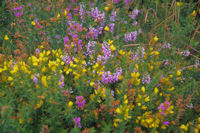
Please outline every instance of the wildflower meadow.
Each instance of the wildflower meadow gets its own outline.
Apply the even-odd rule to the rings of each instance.
[[[0,0],[0,133],[94,133],[180,133],[200,133],[200,29],[200,0],[155,0]]]

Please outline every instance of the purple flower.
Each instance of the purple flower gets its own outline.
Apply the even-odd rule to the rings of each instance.
[[[84,5],[80,4],[79,14],[81,18],[82,22],[84,19],[85,12],[83,8],[86,7]]]
[[[90,6],[94,6],[94,3],[90,3]]]
[[[69,44],[70,41],[68,36],[67,36],[63,38],[64,42],[64,45]]]
[[[142,80],[142,83],[145,84],[145,83],[148,84],[150,83],[151,79],[150,75],[148,74],[144,76]]]
[[[83,96],[76,96],[76,103],[78,107],[78,108],[83,109],[86,102]]]
[[[117,72],[113,74],[112,75],[110,71],[104,72],[102,76],[101,77],[101,81],[105,84],[112,83],[110,82],[115,82],[119,81],[119,76],[122,75],[122,68],[117,68],[116,71]]]
[[[109,28],[111,33],[113,33],[115,24],[113,23],[112,23],[108,25]]]
[[[161,47],[164,48],[169,49],[170,51],[171,47],[171,44],[169,43],[166,44],[166,43]]]
[[[181,51],[180,54],[186,56],[186,57],[190,55],[190,51],[188,50],[183,50],[185,51]]]
[[[98,32],[100,31],[96,30],[98,29],[92,28],[90,26],[89,31],[87,34],[87,37],[90,38],[94,39],[98,39]]]
[[[61,75],[61,78],[58,82],[60,89],[64,89],[63,88],[65,84],[64,83],[64,75]]]
[[[118,2],[118,0],[114,0],[115,4],[119,3]]]
[[[72,120],[74,120],[76,126],[80,128],[82,128],[81,123],[80,124],[81,118],[80,117],[76,117]]]
[[[107,71],[106,73],[105,71],[101,77],[101,81],[105,84],[111,83],[113,80],[113,79],[112,75],[110,71]]]
[[[131,24],[134,26],[136,26],[138,23],[139,22],[135,21]]]
[[[142,33],[142,29],[140,28],[138,31],[139,35],[140,34]]]
[[[96,42],[95,41],[89,41],[87,46],[86,44],[86,55],[92,56],[91,55],[95,52],[95,48]]]
[[[100,63],[105,64],[110,57],[114,57],[113,56],[111,53],[110,44],[107,42],[103,42],[102,46],[103,54],[104,55],[100,55],[97,59],[97,62],[102,62]]]
[[[38,84],[38,78],[37,77],[41,74],[37,73],[39,74],[35,74],[33,77],[33,82],[36,84]]]
[[[125,4],[129,5],[131,2],[131,0],[124,0]]]
[[[17,11],[22,9],[22,6],[20,6],[15,8],[14,7],[13,11],[17,12]]]
[[[69,65],[71,63],[69,62],[73,62],[72,61],[71,57],[67,54],[66,55],[62,57],[62,59],[65,63],[65,64]]]
[[[22,16],[23,15],[23,11],[22,11],[18,13],[15,13],[15,16],[18,17]]]
[[[169,124],[169,123],[170,122],[166,121],[163,123],[165,126]]]
[[[119,76],[123,75],[122,74],[122,68],[117,68],[116,71],[117,72],[113,74],[113,82],[115,82],[119,81]]]
[[[116,11],[113,11],[111,14],[110,20],[113,22],[115,21],[117,14],[116,16]]]
[[[114,92],[115,91],[111,90],[111,94],[114,98]]]
[[[133,31],[135,32],[130,32],[126,34],[125,35],[125,42],[127,42],[132,41],[132,42],[136,41],[137,37],[137,31]]]
[[[128,16],[132,17],[130,18],[134,20],[138,15],[139,14],[139,10],[136,9],[132,11],[131,15]]]
[[[60,40],[60,36],[58,35],[56,35],[56,39]]]
[[[167,110],[170,108],[170,103],[167,101],[166,100],[163,104],[162,102],[158,108],[158,110],[164,110],[162,111]]]
[[[36,48],[35,51],[36,54],[40,53],[40,52],[39,48]]]
[[[91,17],[94,18],[95,21],[100,21],[101,22],[101,26],[103,26],[105,21],[105,13],[104,12],[102,13],[99,11],[97,7],[96,8],[92,8],[91,11]]]

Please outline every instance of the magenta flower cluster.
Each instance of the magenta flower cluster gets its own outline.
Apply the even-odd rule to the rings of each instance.
[[[76,96],[76,103],[78,107],[78,108],[83,109],[85,105],[86,102],[83,96]]]
[[[81,118],[80,117],[76,117],[72,120],[74,120],[76,126],[80,128],[82,128],[81,123],[80,124]]]

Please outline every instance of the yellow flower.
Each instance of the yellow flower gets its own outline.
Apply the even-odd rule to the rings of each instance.
[[[13,78],[9,76],[8,79],[8,81],[12,81],[13,79]]]
[[[47,80],[46,82],[47,78],[46,76],[42,76],[42,79],[41,79],[44,86],[47,87]]]
[[[138,106],[141,106],[141,103],[137,103]]]
[[[154,94],[156,95],[158,92],[159,91],[157,87],[154,89]]]
[[[120,114],[123,112],[118,108],[117,107],[116,111],[119,115]]]
[[[177,2],[177,6],[182,6],[184,4],[181,2]]]
[[[125,55],[125,52],[121,50],[119,50],[119,54],[121,55]]]
[[[108,42],[109,44],[113,44],[113,40],[110,40],[109,38]]]
[[[200,124],[200,118],[199,116],[198,121]]]
[[[57,17],[57,19],[60,19],[60,14],[58,12]]]
[[[21,118],[19,118],[19,123],[22,124],[23,123],[23,119]]]
[[[106,6],[104,9],[107,11],[109,10],[109,7]]]
[[[176,88],[172,87],[167,89],[170,91],[172,91]]]
[[[154,38],[155,43],[156,42],[158,41],[158,37],[156,35]]]
[[[9,40],[8,36],[6,34],[4,37],[4,40]]]
[[[149,96],[145,98],[145,102],[146,102],[150,101]]]
[[[144,85],[141,89],[144,94],[145,92],[145,88]]]
[[[64,13],[65,17],[67,15],[67,11],[65,9]]]
[[[180,69],[179,71],[178,69],[176,75],[179,76],[181,75]]]
[[[197,11],[193,10],[192,15],[193,16],[195,17],[196,16],[196,12]]]
[[[195,129],[195,133],[199,133],[199,130],[197,129]]]
[[[104,29],[105,31],[109,31],[109,27],[107,25]]]
[[[70,101],[69,100],[68,107],[70,107],[74,104],[72,103],[74,102]]]
[[[179,127],[183,130],[186,131],[188,130],[188,127],[183,124]]]
[[[32,21],[31,23],[34,27],[36,25],[35,21]]]
[[[91,83],[90,81],[90,86],[93,86],[94,84],[93,80]]]

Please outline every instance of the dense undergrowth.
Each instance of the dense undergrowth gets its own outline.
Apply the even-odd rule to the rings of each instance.
[[[199,30],[199,19],[200,11],[198,8],[200,3],[196,1],[157,0],[153,1],[145,0],[113,0],[103,1],[69,0],[71,1],[61,0],[55,1],[33,0],[29,1],[21,0],[5,0],[1,2],[0,30],[0,111],[0,132],[5,133],[17,132],[21,133],[32,132],[39,132],[43,133],[50,132],[85,132],[158,132],[193,132],[198,133],[200,129],[200,72],[199,61],[200,57]]]

